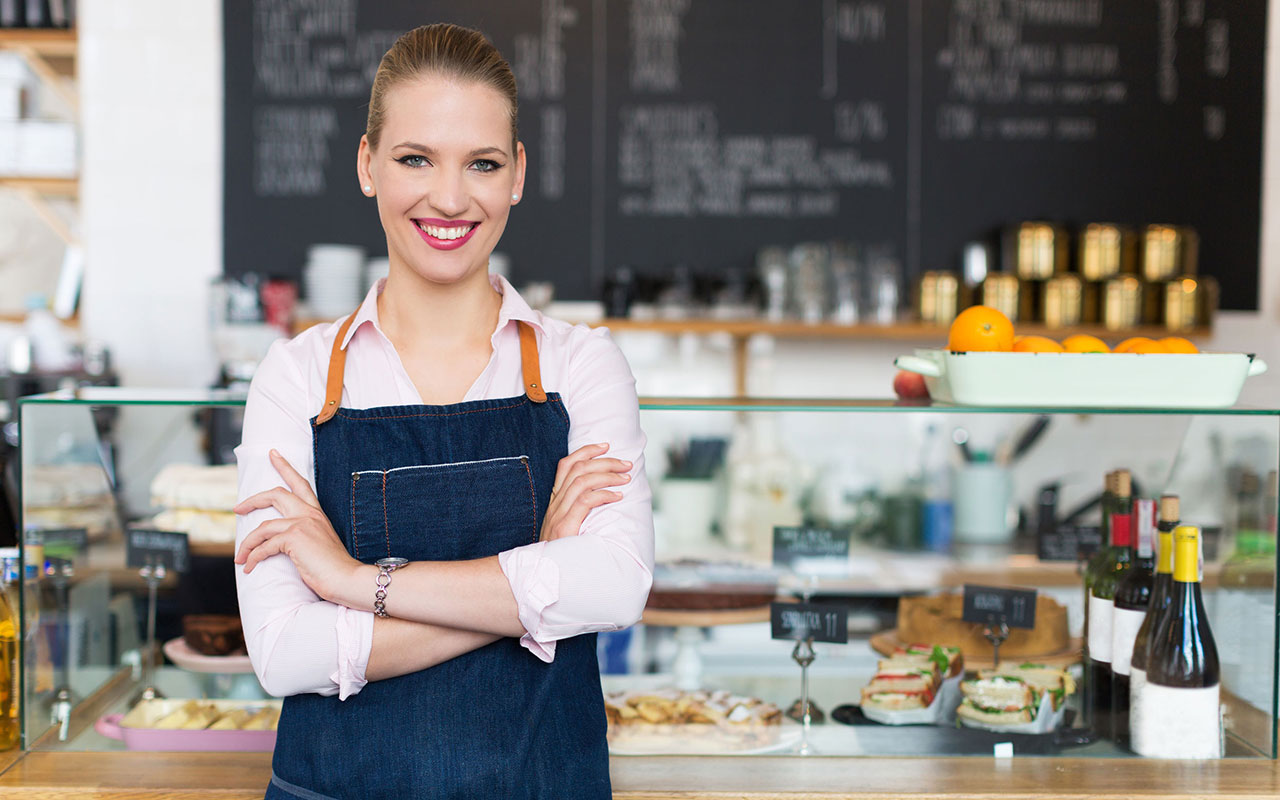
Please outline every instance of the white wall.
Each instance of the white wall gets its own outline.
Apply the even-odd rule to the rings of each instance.
[[[88,261],[82,316],[85,333],[111,345],[125,381],[132,385],[204,386],[215,375],[206,314],[208,282],[221,271],[222,55],[219,0],[82,0],[80,30],[84,173],[82,204]],[[1263,215],[1261,313],[1221,313],[1210,349],[1256,351],[1274,367],[1270,375],[1250,380],[1242,400],[1253,403],[1280,403],[1280,161],[1276,160],[1280,129],[1280,62],[1273,47],[1268,53],[1268,92]],[[849,342],[834,344],[781,342],[750,379],[757,394],[878,396],[889,394],[893,356],[909,348],[901,342]],[[730,353],[722,343],[704,342],[692,348],[624,337],[645,394],[722,393],[731,390]],[[1280,41],[1280,11],[1270,15],[1271,41]]]

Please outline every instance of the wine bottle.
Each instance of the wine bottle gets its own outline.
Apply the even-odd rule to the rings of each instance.
[[[1160,498],[1156,543],[1156,566],[1147,613],[1136,635],[1131,656],[1130,673],[1130,706],[1128,726],[1131,738],[1130,747],[1137,753],[1141,729],[1140,718],[1143,706],[1143,691],[1146,681],[1149,648],[1152,632],[1167,609],[1171,600],[1173,561],[1173,531],[1179,524],[1179,500],[1177,495],[1165,495]]]
[[[1094,582],[1089,603],[1090,626],[1089,635],[1090,665],[1090,682],[1092,686],[1092,714],[1090,718],[1093,729],[1102,737],[1113,738],[1113,726],[1111,716],[1112,647],[1115,593],[1119,582],[1131,567],[1130,546],[1132,516],[1128,513],[1114,513],[1111,518],[1111,545],[1116,554]]]
[[[1146,618],[1153,584],[1155,559],[1153,543],[1156,526],[1156,504],[1155,500],[1137,499],[1134,503],[1133,517],[1136,533],[1130,555],[1131,566],[1118,583],[1115,591],[1112,642],[1111,723],[1114,741],[1127,748],[1129,739],[1130,677],[1132,655],[1138,631]]]
[[[10,602],[10,587],[6,581],[0,589],[0,750],[6,750],[17,746],[21,736],[20,703],[21,691],[18,641],[19,621],[16,609]]]
[[[1174,530],[1174,569],[1170,603],[1152,634],[1148,655],[1147,674],[1139,723],[1143,730],[1139,738],[1141,755],[1165,758],[1188,759],[1220,758],[1223,753],[1222,723],[1219,703],[1220,677],[1218,654],[1205,610],[1200,585],[1199,528],[1182,525]]]
[[[1117,471],[1106,472],[1104,479],[1104,490],[1100,500],[1101,522],[1100,526],[1101,538],[1101,545],[1088,561],[1084,572],[1083,587],[1084,625],[1082,662],[1081,701],[1082,717],[1086,725],[1092,724],[1093,690],[1091,679],[1091,660],[1089,648],[1090,612],[1090,598],[1094,582],[1112,553],[1110,545],[1110,519],[1115,510],[1115,486]]]

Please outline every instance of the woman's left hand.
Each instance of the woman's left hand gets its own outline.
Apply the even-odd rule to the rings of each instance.
[[[283,553],[291,559],[305,583],[323,599],[333,600],[338,587],[349,585],[354,573],[363,565],[350,556],[321,507],[308,482],[276,450],[270,452],[270,462],[289,488],[278,487],[255,494],[235,506],[233,512],[241,515],[272,506],[280,512],[281,518],[266,521],[253,530],[242,543],[235,556],[235,563],[244,565],[244,573],[249,573],[264,559]]]

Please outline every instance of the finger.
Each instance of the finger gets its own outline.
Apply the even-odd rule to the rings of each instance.
[[[628,473],[632,467],[632,462],[613,458],[595,458],[589,460],[576,463],[568,471],[566,475],[566,482],[571,481],[582,475],[596,473]]]
[[[272,449],[269,454],[270,461],[292,492],[305,502],[318,507],[319,503],[317,498],[308,481],[276,450]]]
[[[283,487],[274,487],[251,496],[242,501],[233,508],[234,513],[243,515],[252,511],[270,507],[274,507],[284,516],[299,516],[303,509],[309,507],[290,491]]]
[[[605,443],[585,445],[572,452],[558,462],[556,476],[552,490],[563,485],[563,480],[571,468],[578,462],[595,457],[607,452],[609,445]]]
[[[567,509],[563,518],[557,528],[569,531],[568,535],[577,535],[586,517],[593,509],[622,499],[622,493],[602,489],[589,492],[581,496]]]
[[[249,553],[244,566],[244,574],[250,574],[255,567],[265,559],[278,554],[284,553],[288,542],[286,536],[277,536],[264,542]]]
[[[590,473],[572,478],[561,488],[557,496],[561,505],[558,507],[562,509],[574,503],[585,494],[603,488],[622,484],[630,480],[628,475],[609,472]]]
[[[294,520],[286,518],[277,518],[262,523],[247,535],[238,549],[234,561],[238,563],[243,563],[249,553],[263,542],[275,536],[288,530],[293,525]]]

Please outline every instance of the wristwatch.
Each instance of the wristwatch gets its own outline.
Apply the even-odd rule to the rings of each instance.
[[[389,616],[385,609],[385,601],[387,594],[387,588],[391,582],[391,573],[409,563],[408,559],[397,557],[381,558],[373,564],[379,568],[379,573],[376,579],[376,587],[373,609],[375,616],[385,618]]]

